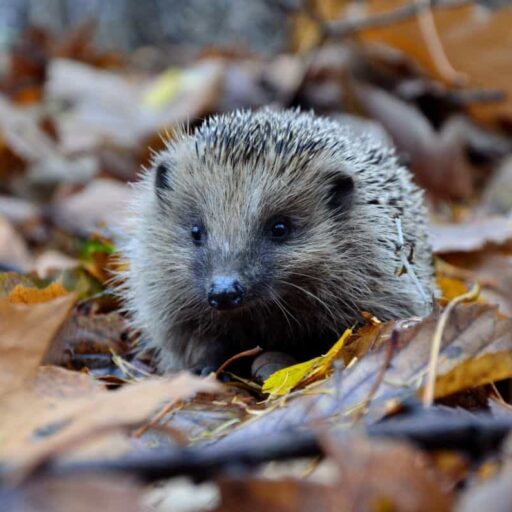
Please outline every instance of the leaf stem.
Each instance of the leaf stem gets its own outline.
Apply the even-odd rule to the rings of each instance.
[[[435,398],[435,386],[439,356],[444,331],[451,313],[458,304],[467,301],[474,300],[478,297],[480,290],[480,286],[476,283],[470,290],[465,293],[458,296],[451,300],[440,316],[432,339],[431,350],[426,384],[424,389],[423,400],[423,406],[428,407],[432,406]]]

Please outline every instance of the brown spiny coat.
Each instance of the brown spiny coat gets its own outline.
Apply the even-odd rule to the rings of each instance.
[[[149,347],[158,349],[162,371],[219,364],[225,357],[257,345],[306,357],[323,352],[346,327],[360,320],[361,310],[370,312],[382,320],[426,314],[432,309],[432,252],[427,240],[426,215],[421,192],[412,182],[408,170],[398,164],[394,152],[368,137],[355,136],[348,128],[327,119],[296,111],[277,112],[265,110],[256,112],[246,111],[211,117],[191,135],[183,133],[168,142],[166,149],[155,157],[153,168],[146,172],[136,187],[129,229],[131,234],[121,252],[129,264],[122,292],[135,325],[141,329]],[[243,305],[228,311],[218,311],[209,304],[208,295],[213,277],[227,273],[236,275],[244,289]],[[403,253],[410,261],[413,272],[404,272]],[[399,247],[400,229],[406,243]],[[286,225],[274,231],[277,222]],[[276,240],[274,233],[286,234]]]

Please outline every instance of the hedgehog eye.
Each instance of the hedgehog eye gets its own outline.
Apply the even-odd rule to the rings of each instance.
[[[273,219],[269,224],[270,228],[269,230],[270,238],[274,241],[283,241],[289,237],[291,229],[290,220],[283,218]]]
[[[200,225],[193,225],[191,229],[191,233],[192,239],[195,245],[201,245],[204,241],[205,235],[204,231],[201,227]]]

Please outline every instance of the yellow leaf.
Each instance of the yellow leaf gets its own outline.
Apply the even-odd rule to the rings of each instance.
[[[463,294],[467,292],[468,288],[466,284],[461,280],[453,277],[443,276],[437,276],[437,283],[442,293],[443,298],[450,300]]]
[[[315,380],[325,377],[330,370],[334,359],[338,356],[346,340],[352,334],[352,329],[346,329],[344,333],[325,355],[317,357],[308,361],[291,366],[277,371],[268,377],[263,384],[263,392],[271,394],[273,396],[281,396],[286,394],[300,385],[303,385]]]
[[[462,390],[467,389],[474,388],[509,378],[512,374],[512,352],[509,350],[500,350],[493,353],[486,353],[469,359],[461,363],[446,374],[437,376],[435,387],[435,398],[445,397]]]
[[[167,104],[179,94],[183,88],[183,72],[178,69],[169,69],[161,74],[155,81],[143,97],[143,104],[148,107],[157,108]]]

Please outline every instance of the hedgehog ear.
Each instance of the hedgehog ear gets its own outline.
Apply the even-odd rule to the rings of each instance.
[[[164,196],[164,190],[172,190],[171,178],[170,174],[172,174],[168,165],[161,162],[155,169],[155,178],[154,176],[156,192],[159,198],[162,199]]]
[[[341,213],[347,211],[352,204],[354,191],[354,180],[348,175],[336,173],[338,174],[330,176],[330,186],[328,198],[328,206],[337,212]]]

